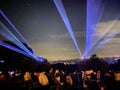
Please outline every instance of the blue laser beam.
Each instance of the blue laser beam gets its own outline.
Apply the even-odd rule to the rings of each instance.
[[[94,4],[95,4],[94,0],[87,0],[87,16],[86,23],[87,21],[86,26],[86,48],[85,53],[87,57],[88,55],[87,56],[88,52],[90,49],[92,42],[95,30],[95,26],[97,21],[97,15],[98,9],[97,7],[95,11]],[[94,18],[93,19],[93,17],[94,17]]]
[[[100,21],[102,17],[104,9],[105,9],[106,4],[107,0],[101,0],[97,1],[98,4],[96,6],[96,8],[98,8],[97,12],[98,10],[97,15],[97,19],[96,23],[97,25]]]
[[[1,21],[0,24],[4,29],[7,33],[6,33],[1,30],[0,33],[0,34],[6,38],[11,41],[23,50],[27,53],[33,57],[37,60],[37,59],[36,55],[30,52],[30,50],[29,50],[21,43],[17,37],[13,34],[12,33]]]
[[[96,51],[109,41],[109,40],[115,36],[117,34],[108,34],[110,35],[106,35],[108,36],[102,40],[94,49],[90,54],[90,55],[94,54],[95,50]]]
[[[109,32],[109,31],[117,21],[120,17],[120,16],[116,18],[110,25],[101,35],[96,41],[96,42],[100,42],[98,41],[100,40],[104,37],[107,32]]]
[[[113,26],[117,21],[120,17],[120,16],[116,18],[110,25],[106,30],[105,28],[105,30],[95,42],[92,46],[90,50],[95,47],[95,46],[99,44],[100,40],[102,40],[103,36],[104,38],[107,38],[105,37],[104,36],[110,31]]]
[[[76,39],[72,30],[72,28],[70,24],[66,13],[63,5],[61,0],[53,0],[61,16],[63,21],[65,24],[70,35],[74,43],[75,47],[76,47],[78,52],[81,58],[82,54],[78,45]]]
[[[86,18],[87,16],[86,23],[86,47],[85,51],[83,55],[84,56],[88,57],[89,56],[88,53],[92,45],[93,39],[95,34],[96,28],[97,23],[99,22],[103,13],[104,9],[103,7],[102,9],[100,8],[102,4],[104,6],[101,1],[102,0],[96,0],[98,1],[94,0],[87,0],[87,14]]]
[[[27,41],[22,35],[19,31],[13,24],[7,17],[0,8],[0,13],[10,25],[15,31],[16,33],[17,31],[17,33],[24,42],[32,49],[32,48],[28,42]]]
[[[23,51],[10,45],[1,41],[0,42],[0,46],[2,46],[16,52],[26,56],[34,59],[34,58],[30,56],[30,55]]]
[[[19,54],[20,53],[27,56],[31,57],[35,59],[38,59],[36,57],[29,53],[29,54],[24,51],[22,51],[24,49],[20,50],[19,51],[20,51]],[[6,38],[11,41],[10,37],[11,39],[11,37],[8,36],[7,38],[6,35],[6,34],[0,31],[0,34],[6,37]],[[12,48],[14,49],[10,49],[14,51],[17,49]],[[14,42],[13,42],[14,44],[16,43]],[[18,53],[18,49],[17,51]],[[9,38],[10,39],[8,39],[8,38]],[[4,45],[4,47],[5,47],[5,46]],[[6,45],[6,47],[7,47],[7,46]],[[8,47],[9,47],[9,46],[8,45]]]
[[[4,31],[1,30],[1,34],[6,38],[11,41],[15,44],[17,44],[17,46],[18,46],[25,51],[30,52],[26,49],[25,45],[24,47],[23,45],[19,40],[7,27],[1,22],[0,21],[0,25],[4,28]],[[5,31],[6,31],[6,32],[5,33]]]

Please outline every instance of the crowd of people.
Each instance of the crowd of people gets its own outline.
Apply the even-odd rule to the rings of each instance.
[[[113,72],[110,70],[107,71],[109,72],[103,73],[102,74],[100,70],[96,71],[92,70],[84,71],[80,71],[76,70],[71,72],[66,71],[52,68],[50,68],[49,71],[44,71],[38,72],[40,71],[31,72],[27,71],[23,72],[20,70],[10,71],[6,72],[6,73],[1,71],[0,74],[0,90],[10,89],[10,90],[14,89],[13,90],[17,89],[18,90],[44,90],[42,89],[49,90],[119,90],[120,88],[119,83],[116,83],[114,72]]]

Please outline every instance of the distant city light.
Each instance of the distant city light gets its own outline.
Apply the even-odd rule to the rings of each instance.
[[[38,61],[40,62],[44,62],[45,61],[44,58],[40,57],[38,57]]]
[[[5,61],[0,59],[0,63],[5,63],[3,62]]]
[[[89,58],[84,56],[83,56],[82,55],[81,60],[85,60]]]

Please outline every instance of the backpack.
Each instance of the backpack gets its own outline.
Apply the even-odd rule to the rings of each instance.
[[[48,78],[45,73],[46,72],[42,72],[42,74],[41,72],[38,78],[39,79],[39,83],[43,86],[45,86],[49,84],[49,82]]]

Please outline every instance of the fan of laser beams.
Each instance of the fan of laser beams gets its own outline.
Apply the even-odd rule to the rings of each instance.
[[[0,13],[9,24],[13,29],[20,37],[30,48],[32,48],[28,42],[27,41],[22,35],[19,31],[13,24],[7,17],[0,8]]]
[[[11,41],[13,41],[13,43],[20,47],[22,49],[30,55],[35,59],[38,60],[37,56],[34,52],[30,53],[32,52],[28,50],[21,42],[8,28],[1,22],[0,23],[1,25],[4,29],[4,31],[1,31],[0,34],[6,38]],[[15,31],[18,35],[27,45],[28,46],[29,46],[32,50],[33,51],[32,47],[30,45],[25,39],[22,35],[12,23],[2,11],[1,9],[0,12],[0,13],[9,24],[13,29],[14,31],[15,29]],[[6,31],[7,31],[7,32],[6,33]]]
[[[90,53],[90,51],[94,49],[94,47],[98,45],[100,41],[104,38],[107,38],[105,36],[111,29],[115,24],[120,17],[119,15],[115,20],[110,23],[110,24],[104,31],[97,39],[96,42],[95,40],[91,48],[88,53]]]
[[[27,45],[28,46],[31,48],[34,54],[35,55],[36,55],[34,50],[31,46],[23,36],[19,31],[14,25],[7,17],[0,8],[0,13],[3,17],[9,24],[18,35]]]

